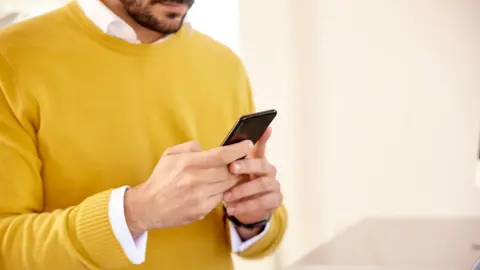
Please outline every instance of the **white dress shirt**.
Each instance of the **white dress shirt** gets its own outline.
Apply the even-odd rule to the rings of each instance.
[[[111,194],[109,202],[109,215],[110,221],[114,234],[118,240],[124,251],[127,256],[133,264],[140,264],[144,262],[148,235],[148,231],[135,240],[132,236],[127,225],[124,210],[124,195],[129,186],[125,186],[114,190]],[[139,44],[140,42],[137,38],[135,31],[126,23],[115,14],[99,0],[77,0],[85,15],[99,28],[107,34],[121,39],[127,42]],[[232,224],[230,224],[231,247],[233,252],[240,252],[244,250],[260,239],[268,229],[269,223],[262,232],[262,233],[244,242],[243,242]],[[168,38],[168,36],[157,41],[156,43],[161,42]]]

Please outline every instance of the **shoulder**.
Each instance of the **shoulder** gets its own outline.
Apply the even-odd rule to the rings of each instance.
[[[201,55],[207,66],[216,70],[218,74],[222,74],[222,78],[235,86],[230,89],[234,89],[238,98],[239,104],[242,104],[241,114],[249,113],[254,111],[254,106],[249,77],[241,57],[230,48],[224,44],[207,35],[193,29],[192,35],[194,40],[192,43],[196,54]]]
[[[5,57],[21,54],[30,51],[38,49],[43,44],[47,41],[55,39],[60,34],[65,32],[65,26],[67,21],[69,21],[66,6],[36,17],[30,18],[6,27],[0,30],[0,53]]]
[[[195,41],[194,43],[196,48],[200,53],[204,54],[209,57],[213,61],[219,61],[228,64],[236,66],[239,68],[243,69],[243,63],[239,55],[226,45],[216,40],[212,37],[199,31],[192,29],[192,36]]]

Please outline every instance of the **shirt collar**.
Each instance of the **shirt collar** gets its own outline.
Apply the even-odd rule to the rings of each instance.
[[[133,29],[125,22],[107,7],[99,0],[77,0],[79,5],[85,14],[99,29],[105,33],[116,37],[132,43],[140,43]],[[158,43],[168,38],[170,36],[167,36],[154,43]],[[191,27],[190,22],[186,19],[184,23]]]

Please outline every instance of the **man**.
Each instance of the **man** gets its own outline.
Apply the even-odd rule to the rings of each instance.
[[[247,77],[240,61],[230,50],[192,28],[183,19],[195,1],[126,0],[78,0],[50,13],[4,29],[0,33],[0,268],[9,270],[144,269],[232,269],[231,251],[246,259],[261,258],[274,252],[282,239],[286,226],[286,215],[274,167],[265,159],[265,148],[272,131],[267,131],[255,146],[247,141],[225,147],[217,147],[238,117],[255,111]]]

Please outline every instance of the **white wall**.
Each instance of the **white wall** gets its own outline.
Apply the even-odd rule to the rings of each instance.
[[[267,107],[278,107],[280,116],[276,124],[278,128],[271,145],[272,157],[280,165],[280,176],[292,218],[289,234],[278,257],[282,264],[290,263],[312,248],[336,235],[342,229],[369,216],[425,216],[429,215],[456,216],[480,214],[480,194],[475,185],[475,164],[480,122],[480,76],[478,67],[480,42],[480,2],[475,0],[331,0],[261,1],[245,0],[240,3],[242,12],[241,23],[243,48],[259,103]]]
[[[71,0],[45,0],[41,1],[33,0],[0,0],[0,18],[3,14],[15,12],[21,13],[18,19],[23,19],[39,15],[43,13],[54,9],[70,1]]]
[[[236,47],[233,16],[226,16],[221,11],[231,12],[233,6],[222,5],[218,13],[223,16],[209,18],[201,24],[204,29],[216,29],[212,34],[242,54],[251,76],[259,109],[276,108],[279,112],[269,150],[270,157],[277,166],[290,216],[290,226],[286,240],[278,256],[258,262],[237,261],[237,269],[262,270],[275,269],[294,261],[313,248],[335,236],[341,229],[368,216],[480,215],[480,194],[474,183],[475,164],[480,118],[479,57],[480,39],[480,2],[476,0],[268,0],[241,0],[239,4],[240,15],[241,43]],[[32,0],[16,1],[0,0],[0,12],[21,6],[29,10],[41,2]],[[219,27],[227,19],[230,27]]]
[[[297,89],[294,71],[292,50],[294,45],[292,38],[293,23],[292,10],[292,0],[240,0],[239,0],[241,40],[240,48],[254,89],[257,109],[261,110],[273,108],[277,109],[279,113],[273,124],[273,130],[268,149],[268,155],[270,159],[278,168],[278,177],[282,184],[282,188],[288,195],[285,199],[289,206],[301,201],[298,193],[292,192],[298,183],[295,174],[297,168],[294,163],[296,144],[303,144],[300,137],[295,138],[296,132],[293,127],[298,120],[294,101],[297,93],[291,90]],[[280,257],[276,256],[263,261],[247,262],[238,260],[237,270],[261,270],[278,269],[280,265]],[[290,223],[295,228],[300,228],[302,220],[299,211],[289,211]],[[300,240],[297,233],[291,233],[291,241],[286,242],[291,244],[294,240]]]

